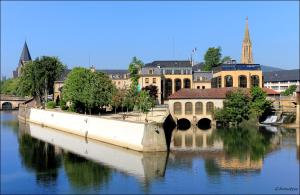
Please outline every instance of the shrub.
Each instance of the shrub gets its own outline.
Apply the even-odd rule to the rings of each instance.
[[[46,107],[50,109],[51,109],[55,108],[56,104],[54,101],[51,101],[47,102],[47,103]]]
[[[66,106],[66,101],[63,99],[61,99],[60,102],[60,106],[61,110],[67,110],[68,108],[67,104]]]

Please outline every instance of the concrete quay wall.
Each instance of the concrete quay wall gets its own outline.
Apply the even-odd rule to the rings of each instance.
[[[88,138],[123,147],[138,151],[148,152],[157,151],[167,151],[167,147],[165,134],[161,124],[151,123],[135,122],[111,119],[79,114],[56,111],[21,107],[19,113],[19,118],[24,120],[30,122],[78,135]]]

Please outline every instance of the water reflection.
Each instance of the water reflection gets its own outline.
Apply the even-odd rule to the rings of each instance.
[[[262,132],[257,129],[234,128],[214,130],[215,129],[203,130],[197,128],[197,127],[193,127],[186,131],[174,130],[171,141],[171,147],[173,158],[183,158],[183,152],[178,151],[183,150],[187,153],[191,153],[191,159],[197,155],[205,159],[205,167],[206,171],[209,176],[215,176],[220,175],[220,171],[237,172],[235,171],[243,172],[260,171],[263,165],[263,157],[269,152],[275,150],[280,142],[280,135],[272,133]]]
[[[71,184],[76,187],[82,188],[85,187],[94,187],[98,186],[102,183],[108,182],[112,171],[108,167],[116,169],[130,175],[134,176],[142,182],[148,182],[159,177],[164,177],[167,159],[167,152],[153,153],[141,153],[96,141],[88,139],[88,140],[78,136],[66,133],[31,123],[27,123],[24,127],[24,123],[20,123],[20,131],[21,141],[24,153],[23,158],[32,158],[32,155],[39,156],[39,152],[43,154],[46,144],[52,159],[56,159],[61,155],[62,155],[64,167]],[[40,163],[44,164],[49,159],[40,159]],[[51,161],[52,166],[59,166],[59,165]],[[38,150],[33,154],[31,152],[36,150]],[[43,158],[44,154],[38,158]],[[30,154],[25,155],[26,152]],[[39,150],[35,149],[36,146]],[[27,140],[23,142],[22,140]]]

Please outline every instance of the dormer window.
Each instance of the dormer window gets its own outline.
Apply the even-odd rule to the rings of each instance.
[[[153,74],[153,69],[149,69],[148,73],[149,71],[149,74]]]

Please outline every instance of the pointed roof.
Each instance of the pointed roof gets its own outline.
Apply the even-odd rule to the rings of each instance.
[[[250,37],[248,26],[248,17],[246,17],[246,25],[245,29],[244,42],[251,42]]]
[[[31,61],[31,57],[30,54],[26,41],[25,41],[22,52],[20,57],[20,61]]]

